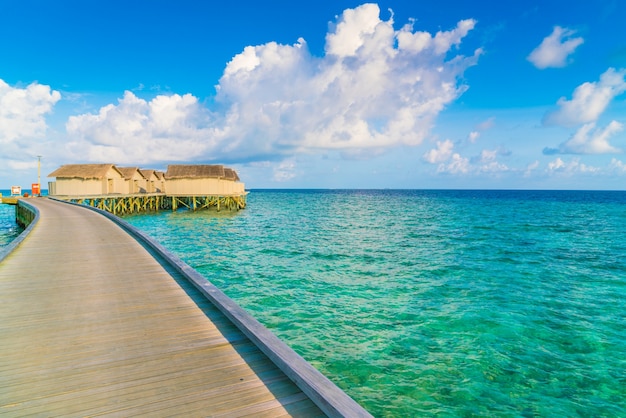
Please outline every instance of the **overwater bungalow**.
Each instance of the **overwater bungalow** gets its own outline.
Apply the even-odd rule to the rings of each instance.
[[[150,169],[139,169],[140,173],[142,174],[145,179],[146,183],[146,189],[147,193],[162,193],[163,189],[160,184],[161,180],[156,173],[156,170]]]
[[[49,182],[49,195],[60,199],[93,206],[117,214],[125,214],[153,210],[185,208],[195,210],[211,208],[233,210],[243,209],[246,205],[246,196],[245,185],[241,181],[236,171],[222,165],[169,165],[166,174],[155,170],[142,170],[137,167],[117,167],[112,164],[76,164],[65,165],[49,174],[49,177],[55,177],[57,181]]]
[[[240,195],[245,193],[245,185],[241,182],[239,177],[236,171],[230,168],[224,167],[225,178],[226,182],[223,182],[224,186],[225,186],[224,191],[225,194],[236,195]]]
[[[226,168],[222,165],[168,165],[165,177],[168,195],[202,195],[207,196],[211,195],[226,196],[241,195],[245,194],[245,185],[241,182],[235,170]]]
[[[123,175],[117,167],[113,164],[69,164],[62,166],[48,175],[51,178],[55,178],[55,181],[49,183],[49,195],[72,196],[105,195],[126,193],[127,186]]]
[[[156,192],[161,193],[166,193],[165,174],[164,172],[154,170],[156,171],[154,173],[158,180],[155,184]]]
[[[145,176],[141,172],[138,167],[117,167],[118,169],[123,175],[125,179],[127,189],[124,193],[129,194],[147,193],[147,182]]]

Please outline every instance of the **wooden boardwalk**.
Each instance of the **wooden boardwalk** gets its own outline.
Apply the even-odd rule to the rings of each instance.
[[[40,198],[27,200],[40,211],[40,219],[22,243],[0,263],[0,416],[252,416],[256,417],[303,416],[323,416],[322,411],[247,337],[199,291],[174,270],[107,218],[89,209]]]

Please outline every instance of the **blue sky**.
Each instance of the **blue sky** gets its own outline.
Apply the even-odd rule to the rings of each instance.
[[[222,163],[236,168],[248,188],[440,188],[625,189],[626,179],[626,3],[619,0],[442,1],[391,1],[364,3],[351,1],[287,2],[126,1],[0,0],[0,188],[37,182],[37,156],[42,155],[42,178],[62,164],[111,162],[123,166],[163,169],[170,163]]]

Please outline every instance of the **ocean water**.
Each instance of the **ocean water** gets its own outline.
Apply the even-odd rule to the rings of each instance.
[[[15,216],[16,218],[15,210],[15,206],[6,204],[0,203],[0,249],[5,246],[9,244],[12,240],[20,234],[22,230],[16,223]],[[10,193],[3,193],[3,196],[8,196]]]
[[[126,220],[153,236],[209,279],[376,416],[626,416],[626,192],[470,191],[265,191],[251,191],[246,209],[237,213],[206,211],[133,216]]]
[[[148,233],[214,283],[377,417],[450,416],[499,416],[516,417],[553,416],[609,417],[626,415],[626,192],[474,191],[254,191],[248,195],[248,207],[241,212],[185,211],[129,216],[124,219]]]
[[[2,203],[0,203],[0,249],[8,244],[24,230],[16,224],[15,216],[15,206]],[[10,190],[6,189],[0,189],[0,194],[5,197],[10,197],[11,195]],[[22,189],[22,193],[31,193],[31,189]],[[42,190],[42,196],[47,196],[48,190]]]

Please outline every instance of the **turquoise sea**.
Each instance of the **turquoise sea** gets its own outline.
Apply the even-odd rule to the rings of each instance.
[[[4,246],[8,245],[11,241],[21,233],[22,229],[16,224],[15,219],[15,206],[0,203],[0,249]],[[11,194],[4,191],[3,196],[8,196]]]
[[[24,230],[18,226],[15,221],[15,206],[6,204],[0,203],[0,249],[8,244]],[[0,189],[0,195],[7,197],[11,196],[10,190]],[[23,189],[22,193],[31,193],[31,189]],[[42,190],[42,196],[47,196],[48,190]]]
[[[241,212],[185,211],[130,216],[124,219],[148,233],[203,274],[377,417],[450,416],[562,416],[603,417],[626,416],[626,192],[528,191],[474,191],[251,190],[247,208]]]

